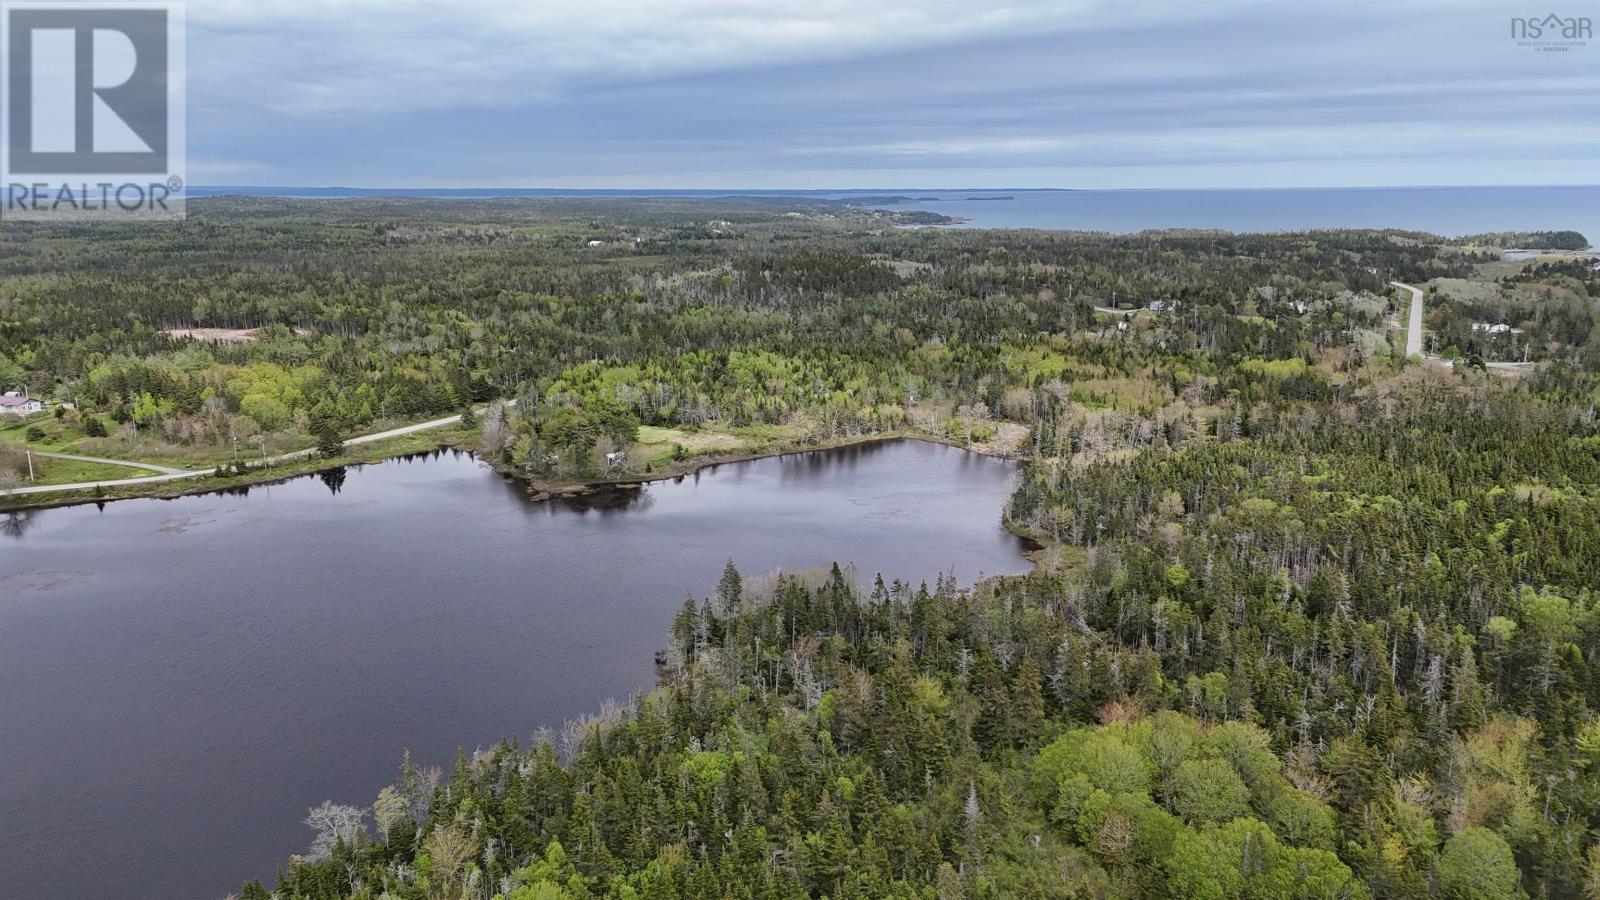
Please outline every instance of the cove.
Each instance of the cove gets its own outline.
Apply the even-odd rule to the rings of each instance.
[[[402,749],[422,763],[447,766],[454,752],[530,735],[652,686],[654,656],[685,596],[707,596],[730,558],[747,578],[849,563],[868,587],[874,574],[931,584],[940,572],[963,582],[1028,570],[1021,541],[1001,528],[1000,515],[1016,464],[921,441],[896,441],[726,464],[639,489],[540,503],[463,453],[430,454],[227,493],[0,515],[0,846],[0,893],[30,900],[116,896],[128,900],[214,900],[254,877],[270,883],[277,866],[309,843],[306,809],[326,799],[364,806],[396,776]]]

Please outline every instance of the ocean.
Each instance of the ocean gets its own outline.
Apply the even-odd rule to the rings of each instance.
[[[1440,187],[1329,189],[1174,190],[979,192],[967,194],[917,194],[936,198],[895,206],[899,209],[920,209],[966,218],[968,227],[1080,229],[1125,233],[1157,228],[1216,228],[1240,233],[1335,228],[1398,228],[1451,236],[1503,231],[1576,230],[1593,241],[1600,238],[1600,186],[1577,187]]]
[[[1241,189],[1058,190],[990,189],[985,190],[723,191],[698,190],[422,189],[278,187],[229,187],[192,188],[190,197],[230,194],[316,198],[379,197],[487,198],[492,197],[670,197],[785,196],[842,199],[862,198],[884,208],[925,210],[965,219],[960,227],[1064,229],[1128,233],[1161,228],[1203,228],[1247,233],[1334,228],[1399,228],[1449,236],[1504,231],[1577,230],[1593,241],[1600,239],[1600,186]],[[881,201],[889,197],[909,198],[889,205]]]

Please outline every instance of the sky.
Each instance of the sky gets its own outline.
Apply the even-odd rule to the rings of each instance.
[[[1511,35],[1511,16],[1600,16],[1592,0],[1338,0],[1184,0],[883,0],[776,2],[749,0],[190,0],[187,5],[189,182],[200,185],[753,189],[950,188],[1180,188],[1600,183],[1600,42],[1551,53],[1520,45]]]

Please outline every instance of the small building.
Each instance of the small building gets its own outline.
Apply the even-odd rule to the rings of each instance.
[[[1507,324],[1501,323],[1489,324],[1491,323],[1473,323],[1473,330],[1476,332],[1484,332],[1492,334],[1520,333],[1520,329],[1516,329]]]
[[[626,454],[622,451],[613,451],[605,454],[605,461],[608,468],[616,467],[624,461]]]
[[[0,414],[23,416],[43,411],[43,405],[41,401],[27,397],[22,392],[10,391],[0,397]]]
[[[605,242],[602,240],[596,239],[592,239],[587,242],[587,246],[592,248],[597,247],[603,246]]]

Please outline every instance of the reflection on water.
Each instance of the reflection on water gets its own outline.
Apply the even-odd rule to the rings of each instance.
[[[347,470],[342,466],[321,472],[318,477],[329,490],[331,494],[336,495],[340,492],[346,480]]]
[[[19,538],[23,536],[33,515],[33,511],[19,511],[5,514],[3,519],[0,519],[0,536]]]
[[[424,762],[447,763],[454,749],[520,738],[651,685],[654,657],[685,594],[706,595],[730,558],[749,576],[851,562],[863,579],[923,581],[951,571],[961,580],[1027,569],[1020,546],[998,522],[1013,465],[928,443],[894,442],[723,465],[670,481],[544,503],[462,453],[432,453],[215,494],[5,514],[0,525],[0,811],[0,894],[37,900],[115,896],[124,900],[220,897],[250,877],[269,878],[283,859],[306,848],[305,809],[326,799],[366,805],[389,780],[403,748]]]

